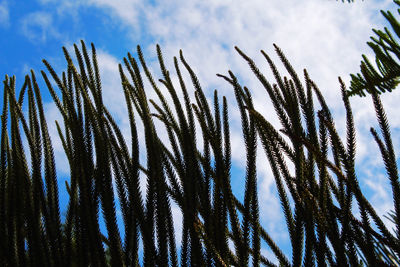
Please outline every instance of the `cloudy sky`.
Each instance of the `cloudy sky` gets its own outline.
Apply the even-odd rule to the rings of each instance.
[[[87,43],[94,42],[98,51],[105,101],[123,130],[128,133],[128,123],[118,73],[118,64],[128,51],[135,54],[136,45],[140,44],[148,61],[155,74],[159,74],[155,54],[155,44],[160,44],[168,66],[172,67],[172,59],[182,49],[187,60],[198,75],[201,84],[209,97],[215,88],[230,100],[230,114],[232,129],[233,169],[235,190],[240,195],[243,184],[243,149],[238,115],[230,86],[214,74],[232,70],[253,93],[257,108],[279,128],[264,91],[244,61],[234,50],[235,45],[239,47],[256,61],[259,67],[273,83],[271,74],[259,51],[263,49],[277,62],[273,47],[274,42],[282,49],[300,75],[305,67],[323,92],[334,114],[339,132],[344,133],[344,111],[337,77],[341,76],[348,85],[349,74],[358,72],[361,54],[371,55],[366,43],[372,33],[371,28],[384,28],[385,22],[378,10],[396,10],[391,0],[365,0],[350,4],[327,0],[250,0],[244,1],[222,0],[195,0],[191,1],[177,0],[164,1],[160,0],[143,1],[137,0],[42,0],[20,2],[8,0],[0,0],[0,76],[17,75],[17,85],[22,85],[24,75],[32,68],[37,73],[44,68],[41,59],[46,58],[58,72],[66,68],[61,47],[70,48],[81,39]],[[381,215],[392,209],[391,193],[376,146],[369,132],[369,128],[377,125],[370,98],[351,98],[357,128],[358,174],[362,187]],[[286,246],[288,239],[271,172],[267,164],[259,164],[259,181],[261,213],[264,226],[271,232],[277,243]],[[399,110],[400,94],[400,89],[382,97],[392,128],[395,147],[400,148],[400,116],[396,116]],[[59,177],[66,177],[68,169],[54,126],[52,132],[56,153]],[[47,97],[48,123],[60,118],[52,101]],[[61,202],[66,202],[65,193],[61,192]],[[260,149],[260,162],[265,160]],[[179,213],[175,208],[174,213],[179,217]]]

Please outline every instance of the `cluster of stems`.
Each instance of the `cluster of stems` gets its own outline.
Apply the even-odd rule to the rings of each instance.
[[[245,184],[242,200],[233,193],[231,178],[231,142],[227,99],[215,91],[212,101],[208,100],[195,73],[182,55],[174,60],[174,80],[165,66],[161,50],[157,45],[157,54],[162,76],[157,82],[147,66],[139,46],[136,59],[129,52],[119,70],[130,128],[129,141],[103,102],[101,80],[94,45],[89,53],[83,41],[80,48],[74,44],[75,61],[64,47],[67,69],[60,75],[44,60],[47,71],[40,73],[64,121],[55,122],[71,170],[65,186],[69,196],[65,219],[61,219],[58,181],[53,148],[40,89],[34,72],[26,76],[22,88],[17,95],[14,77],[5,79],[1,123],[0,183],[0,266],[10,266],[289,266],[398,266],[400,262],[400,188],[396,160],[385,113],[378,95],[372,94],[381,134],[370,128],[383,159],[392,190],[394,209],[390,217],[396,228],[390,231],[361,190],[355,169],[356,141],[352,112],[344,83],[339,80],[346,116],[346,138],[341,138],[336,129],[332,115],[319,89],[304,70],[303,83],[279,48],[274,47],[290,76],[283,78],[267,54],[262,51],[275,77],[275,83],[269,82],[249,57],[236,47],[237,52],[249,65],[270,99],[281,124],[279,131],[254,106],[250,90],[240,84],[233,72],[219,76],[232,86],[236,103],[229,103],[239,110],[244,147],[242,156],[246,159]],[[257,145],[263,149],[270,165],[287,227],[292,253],[280,248],[262,225],[263,218],[260,209],[257,166],[265,162],[257,162]],[[174,202],[182,213],[182,240],[176,240],[177,231],[171,206]],[[158,100],[148,99],[149,90],[155,91]],[[271,251],[275,258],[266,257],[264,247]],[[161,131],[168,135],[168,143],[161,140]],[[183,78],[182,71],[189,73],[190,83]],[[360,217],[353,214],[354,206],[358,207]],[[143,127],[143,133],[138,133],[139,122]],[[155,120],[161,121],[162,128],[156,126]],[[122,218],[119,224],[117,206]],[[100,229],[101,220],[106,229]]]

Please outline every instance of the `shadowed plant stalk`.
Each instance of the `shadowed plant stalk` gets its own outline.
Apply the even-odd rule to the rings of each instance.
[[[74,44],[75,64],[67,49],[63,49],[67,64],[67,70],[59,74],[44,60],[47,72],[41,71],[42,77],[63,119],[56,125],[70,168],[69,181],[65,183],[69,198],[65,220],[60,219],[59,192],[53,148],[39,87],[34,72],[26,76],[22,89],[17,93],[15,77],[5,76],[1,122],[0,185],[0,266],[329,266],[398,266],[400,254],[399,232],[400,192],[397,165],[386,116],[378,95],[372,94],[381,134],[376,129],[370,129],[381,153],[392,189],[395,210],[389,215],[396,228],[390,231],[361,190],[355,167],[356,143],[353,116],[345,85],[339,80],[346,116],[347,135],[343,139],[337,132],[333,118],[320,91],[304,70],[304,79],[299,78],[281,50],[275,45],[276,51],[290,76],[283,77],[267,54],[262,51],[275,77],[275,83],[270,83],[248,56],[236,47],[237,52],[248,63],[273,105],[282,127],[279,131],[254,106],[250,90],[241,84],[235,74],[219,75],[232,86],[240,116],[246,163],[244,197],[240,200],[232,190],[230,124],[227,99],[215,91],[212,101],[208,100],[196,75],[181,52],[179,58],[174,58],[174,69],[179,82],[174,83],[164,63],[161,48],[156,46],[162,77],[157,80],[150,71],[139,46],[136,58],[129,54],[118,67],[130,126],[130,140],[126,140],[117,123],[103,102],[101,79],[94,45],[89,53],[83,41],[80,48]],[[290,254],[278,247],[261,223],[260,203],[258,199],[257,146],[259,142],[269,161],[287,227],[291,248]],[[182,212],[182,241],[178,243],[172,208],[174,202]],[[121,226],[117,224],[117,203],[123,216]],[[139,138],[137,123],[143,124],[143,139]],[[268,247],[275,258],[269,258],[261,247]],[[357,217],[352,212],[353,205],[358,206],[361,216]],[[168,142],[161,141],[160,131],[167,132]],[[154,90],[158,100],[148,98],[149,90]],[[191,82],[184,80],[181,72],[188,72]],[[141,189],[141,176],[146,179],[146,190]],[[101,232],[100,221],[104,221],[105,231]],[[162,128],[156,126],[155,120],[161,121]],[[204,146],[199,147],[199,138]]]

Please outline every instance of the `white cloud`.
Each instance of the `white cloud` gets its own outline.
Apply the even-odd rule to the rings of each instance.
[[[9,26],[10,21],[9,14],[9,10],[7,1],[3,1],[1,2],[0,3],[0,27],[5,27]]]
[[[183,224],[182,217],[183,219],[182,213],[178,205],[174,203],[171,203],[171,209],[174,225],[174,230],[176,234],[175,237],[175,242],[179,245],[181,244],[182,238],[182,232]]]
[[[378,214],[386,224],[389,230],[393,231],[395,224],[383,216],[387,216],[389,211],[394,211],[394,208],[392,194],[392,189],[389,182],[387,177],[381,173],[377,172],[368,171],[366,173],[367,179],[365,179],[365,183],[368,189],[373,192],[372,196],[370,200],[374,205],[374,207]]]
[[[137,28],[138,19],[138,15],[141,5],[141,1],[135,0],[97,0],[91,0],[86,2],[87,5],[91,5],[102,8],[106,9],[108,11],[112,11],[109,13],[116,16],[126,23],[133,27]]]
[[[118,67],[119,61],[114,57],[104,51],[100,50],[96,51],[99,68],[102,81],[103,93],[104,104],[109,107],[111,112],[119,119],[126,117],[127,112],[124,95],[122,89]]]
[[[61,34],[57,31],[53,23],[53,18],[51,13],[38,11],[40,12],[35,12],[31,13],[24,17],[21,21],[21,30],[22,34],[26,36],[30,41],[35,42],[39,42],[44,43],[50,38],[61,38]]]
[[[64,150],[55,122],[56,120],[59,124],[63,134],[65,134],[64,127],[63,118],[54,102],[44,103],[44,108],[46,116],[46,122],[47,120],[49,134],[51,138],[57,171],[61,174],[69,174],[70,170],[69,163]]]

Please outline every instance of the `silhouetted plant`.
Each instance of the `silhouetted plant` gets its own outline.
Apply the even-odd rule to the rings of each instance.
[[[363,59],[360,66],[360,73],[351,75],[351,86],[349,91],[349,95],[353,95],[366,96],[366,93],[370,94],[373,92],[380,94],[386,92],[390,92],[396,88],[400,81],[400,47],[398,43],[400,35],[400,23],[390,11],[385,11],[381,10],[382,15],[383,15],[392,29],[392,31],[386,27],[382,30],[373,29],[375,36],[371,37],[371,41],[366,44],[374,51],[376,67],[372,64],[365,55],[361,55]],[[392,0],[396,5],[400,7],[400,0]],[[400,14],[400,8],[396,11]]]
[[[215,91],[213,101],[208,101],[197,77],[181,53],[179,59],[174,58],[174,68],[180,84],[173,83],[158,45],[157,53],[162,76],[157,82],[148,68],[139,46],[136,51],[139,62],[129,53],[119,68],[129,118],[131,134],[130,149],[117,124],[103,102],[101,82],[94,45],[90,56],[83,41],[81,50],[75,44],[76,66],[68,51],[63,49],[68,64],[66,71],[59,76],[48,62],[43,60],[60,93],[56,92],[46,73],[40,72],[63,118],[63,129],[57,121],[57,127],[70,167],[70,181],[66,183],[69,200],[65,221],[61,222],[54,155],[39,88],[34,72],[27,76],[17,99],[14,77],[5,79],[2,117],[0,167],[0,262],[2,266],[246,266],[359,266],[365,264],[372,266],[398,265],[400,256],[399,233],[400,192],[397,167],[387,119],[378,95],[372,94],[382,137],[375,130],[371,130],[381,152],[393,191],[394,209],[391,217],[396,228],[394,232],[389,231],[361,190],[355,169],[355,129],[350,104],[344,83],[339,80],[347,121],[347,134],[343,141],[337,133],[332,115],[319,89],[304,70],[303,84],[280,49],[274,46],[290,77],[282,77],[269,56],[262,51],[274,74],[276,83],[271,84],[247,55],[237,48],[238,53],[246,60],[270,98],[283,128],[279,131],[254,107],[250,90],[240,84],[233,72],[220,76],[232,85],[241,118],[246,165],[244,199],[239,199],[233,194],[231,184],[231,156],[228,102]],[[273,173],[288,230],[292,251],[290,259],[276,244],[261,224],[258,195],[256,150],[258,139],[262,145]],[[177,246],[170,201],[176,202],[182,213],[182,246]],[[169,144],[161,142],[154,118],[162,122],[168,135]],[[196,100],[191,100],[188,86],[181,73],[182,66],[189,73]],[[276,257],[276,262],[261,253],[262,244],[266,244]],[[117,226],[116,201],[121,207],[123,230]],[[139,140],[137,126],[139,120],[144,126],[144,140]],[[103,217],[106,227],[106,235],[100,232],[99,216]],[[140,189],[140,176],[145,176],[147,187],[145,193]],[[156,93],[159,102],[146,97],[151,88]],[[358,219],[352,212],[352,205],[357,205],[361,215]],[[22,109],[26,94],[28,105],[27,114]],[[22,134],[26,137],[29,146],[24,149]],[[146,162],[139,161],[141,152],[146,154]],[[203,148],[198,147],[198,138],[203,138]],[[148,80],[152,88],[145,87],[144,78]],[[30,159],[26,158],[25,149],[29,149]],[[183,100],[178,97],[178,89],[183,95]],[[166,93],[173,101],[166,101]],[[201,128],[195,127],[196,119]],[[313,95],[319,101],[314,104]]]

